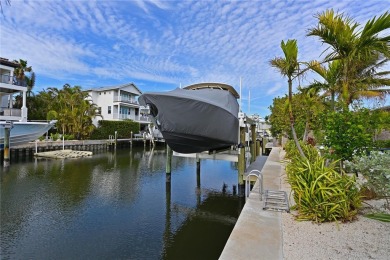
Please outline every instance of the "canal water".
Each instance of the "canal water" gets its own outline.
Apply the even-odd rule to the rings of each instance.
[[[96,154],[89,158],[60,160],[31,158],[15,162],[6,170],[1,166],[1,216],[0,220],[1,236],[0,259],[218,259],[244,205],[244,198],[235,194],[238,179],[236,164],[231,162],[214,160],[201,160],[201,174],[197,175],[195,159],[187,158],[173,157],[171,183],[167,185],[165,169],[166,154],[164,149],[153,149],[138,147]]]

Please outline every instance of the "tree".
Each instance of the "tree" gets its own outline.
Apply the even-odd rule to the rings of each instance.
[[[388,79],[380,78],[389,73],[378,73],[373,69],[379,67],[388,61],[390,57],[390,36],[382,32],[390,28],[390,13],[386,12],[377,18],[375,17],[367,22],[361,31],[358,30],[360,24],[357,23],[352,19],[346,15],[335,13],[332,9],[316,15],[318,22],[317,27],[311,28],[308,32],[307,36],[317,36],[321,41],[329,46],[325,51],[327,54],[324,60],[326,62],[336,60],[340,60],[340,96],[347,109],[353,100],[362,97],[380,96],[384,94],[384,91],[377,91],[380,87],[390,85]]]
[[[335,110],[335,101],[336,97],[340,92],[341,68],[341,64],[339,60],[334,60],[336,61],[329,62],[327,67],[317,61],[313,61],[309,63],[309,68],[323,78],[324,82],[315,81],[306,88],[309,89],[314,89],[318,94],[321,90],[325,92],[321,95],[323,97],[330,96],[330,104],[331,110]]]
[[[328,112],[324,117],[324,129],[326,137],[325,140],[325,145],[330,148],[330,152],[329,156],[333,159],[339,159],[341,163],[346,160],[351,160],[354,155],[360,155],[367,151],[373,145],[373,137],[378,126],[375,114],[367,109],[358,108],[354,111],[344,110],[338,112],[332,111]]]
[[[287,77],[288,85],[288,103],[289,115],[291,131],[294,141],[301,156],[305,157],[301,147],[298,141],[294,125],[294,117],[292,107],[292,95],[293,97],[292,88],[292,82],[299,74],[299,63],[297,58],[298,56],[298,48],[296,40],[287,40],[286,44],[282,39],[281,46],[284,53],[284,57],[277,57],[271,60],[270,61],[271,66],[279,70],[282,75]]]
[[[18,82],[23,84],[24,86],[26,83],[26,72],[32,72],[32,68],[31,66],[27,66],[27,61],[25,60],[19,59],[19,61],[15,60],[14,61],[14,62],[19,64],[19,66],[18,67],[14,69],[14,74],[18,81]]]
[[[44,102],[48,104],[48,115],[57,117],[57,124],[63,134],[72,134],[78,139],[82,139],[88,136],[93,131],[94,127],[92,123],[92,118],[97,116],[97,106],[86,99],[88,98],[88,93],[82,91],[80,86],[71,87],[69,84],[65,84],[62,89],[50,88],[46,91],[40,94],[45,101]],[[55,100],[55,102],[51,101]]]
[[[19,64],[19,66],[18,67],[14,69],[14,74],[19,84],[27,87],[27,94],[26,105],[29,111],[32,109],[34,109],[32,105],[30,105],[34,102],[32,101],[31,96],[33,96],[33,94],[32,90],[35,84],[35,81],[36,77],[34,72],[33,71],[31,66],[27,66],[27,61],[25,60],[19,59],[19,61],[15,60],[14,61],[14,62]],[[23,98],[22,94],[18,94],[20,95],[15,96],[15,107],[18,108],[22,108]]]

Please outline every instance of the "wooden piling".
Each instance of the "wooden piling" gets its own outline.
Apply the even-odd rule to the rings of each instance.
[[[10,146],[9,148],[10,142],[10,128],[5,127],[4,130],[4,153],[3,166],[5,167],[9,167],[10,161]]]
[[[166,154],[167,152],[166,163],[166,181],[169,182],[171,181],[171,170],[172,154],[172,150],[167,144]]]
[[[240,127],[240,146],[239,150],[238,167],[238,182],[239,186],[244,185],[244,178],[243,178],[245,170],[245,131],[245,127]]]
[[[252,157],[251,155],[251,162],[253,162],[255,161],[257,156],[256,153],[256,126],[257,125],[253,124],[251,126],[251,146],[250,148]]]

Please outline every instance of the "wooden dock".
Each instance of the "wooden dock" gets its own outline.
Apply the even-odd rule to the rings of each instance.
[[[67,150],[56,150],[58,151],[54,151],[42,152],[34,153],[34,156],[39,157],[49,158],[58,159],[77,158],[92,156],[93,153],[90,151],[85,151]]]

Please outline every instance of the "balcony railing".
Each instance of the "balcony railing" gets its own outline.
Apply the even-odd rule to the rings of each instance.
[[[21,109],[8,108],[0,107],[0,116],[6,116],[21,117]]]
[[[0,77],[0,82],[3,83],[9,84],[13,85],[26,87],[27,86],[26,81],[25,79],[22,80],[17,78],[16,76],[11,76],[7,74],[1,74]]]
[[[114,96],[114,102],[121,102],[130,104],[139,105],[139,104],[135,99],[131,99],[118,96]]]
[[[148,122],[150,121],[149,117],[145,116],[138,116],[123,114],[114,114],[113,117],[113,119],[122,119],[120,120],[126,119],[130,119],[135,121],[139,121]]]

